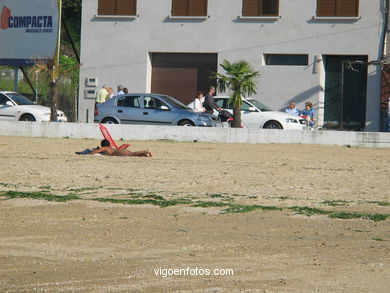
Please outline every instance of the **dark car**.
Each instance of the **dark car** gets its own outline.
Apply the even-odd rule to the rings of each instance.
[[[142,124],[165,125],[194,126],[199,126],[210,127],[217,126],[219,120],[216,116],[208,114],[195,112],[187,106],[174,98],[166,95],[156,94],[133,93],[129,94],[121,95],[116,96],[101,104],[97,104],[95,111],[95,116],[94,121],[99,123],[130,124]]]

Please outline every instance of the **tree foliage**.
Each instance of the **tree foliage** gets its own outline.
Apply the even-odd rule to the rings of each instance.
[[[81,19],[81,0],[62,0],[62,19],[66,24],[69,29],[71,37],[75,43],[77,48],[79,48],[80,44]],[[62,36],[61,41],[63,45],[70,45],[67,36],[63,30],[61,36]]]

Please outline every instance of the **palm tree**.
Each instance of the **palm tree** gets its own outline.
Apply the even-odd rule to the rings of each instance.
[[[251,95],[256,93],[256,86],[253,80],[259,76],[259,72],[252,69],[248,62],[244,61],[239,61],[235,63],[231,63],[225,59],[220,66],[226,71],[226,75],[219,73],[215,73],[212,79],[216,80],[217,88],[222,92],[230,91],[231,93],[229,101],[230,104],[233,104],[233,116],[234,120],[232,126],[237,128],[241,126],[241,106],[243,102],[243,98],[249,97]]]
[[[57,85],[57,79],[58,79],[56,71],[59,67],[56,67],[56,61],[53,59],[44,60],[42,59],[38,59],[34,61],[34,66],[32,70],[36,73],[45,73],[46,77],[49,84],[49,96],[51,113],[50,118],[51,121],[58,121],[57,112],[57,104],[58,100]]]

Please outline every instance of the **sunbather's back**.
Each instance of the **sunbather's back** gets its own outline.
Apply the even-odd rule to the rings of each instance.
[[[101,147],[91,152],[91,154],[104,154],[109,156],[113,156],[115,151],[115,150],[108,146],[103,146],[105,147]]]

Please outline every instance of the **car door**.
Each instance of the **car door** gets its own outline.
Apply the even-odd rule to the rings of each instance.
[[[121,123],[126,124],[142,124],[143,118],[142,114],[143,110],[141,107],[141,97],[137,95],[129,95],[125,96],[122,96],[117,99],[117,101],[114,112],[115,116],[119,119]]]
[[[172,113],[171,108],[164,100],[156,96],[146,95],[143,98],[143,107],[144,105],[143,113],[143,117],[145,121],[149,124],[160,125],[171,125],[175,119],[174,118],[174,113]]]
[[[241,115],[242,123],[244,127],[255,128],[259,128],[262,115],[262,113],[246,101],[243,101],[243,103],[241,107]]]
[[[254,128],[258,128],[259,127],[262,114],[258,110],[246,101],[243,101],[243,103],[241,107],[241,117],[242,123],[244,127]],[[217,105],[224,109],[230,111],[228,112],[233,113],[233,104],[229,103],[228,99],[219,99],[221,100],[216,100]]]
[[[7,105],[7,102],[9,102],[13,104],[9,98],[3,94],[0,94],[0,121],[5,121],[16,120],[16,106]]]

